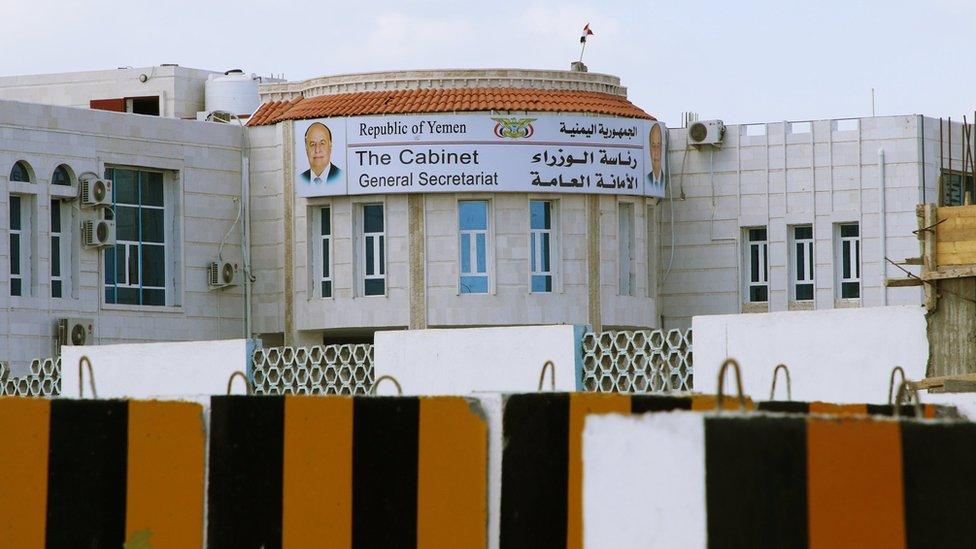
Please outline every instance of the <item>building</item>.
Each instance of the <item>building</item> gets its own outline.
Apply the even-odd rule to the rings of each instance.
[[[918,287],[885,287],[885,278],[905,278],[905,273],[885,259],[898,263],[919,256],[915,207],[921,203],[959,203],[963,188],[972,188],[972,176],[964,174],[962,124],[942,124],[940,119],[911,115],[726,126],[724,142],[720,147],[687,147],[687,128],[671,129],[669,200],[660,215],[661,281],[660,296],[664,327],[689,327],[692,315],[908,304],[921,304],[922,294]],[[919,267],[907,265],[903,267],[917,275]],[[941,180],[945,196],[938,196]]]
[[[254,334],[270,345],[369,342],[378,329],[558,324],[588,325],[598,330],[688,327],[692,315],[922,303],[921,289],[885,286],[885,279],[905,276],[894,263],[918,256],[915,207],[919,202],[957,203],[973,183],[963,159],[962,126],[919,115],[726,126],[720,146],[688,146],[688,128],[666,129],[648,113],[627,100],[626,89],[615,76],[576,71],[504,70],[449,70],[354,74],[260,85],[260,100],[227,94],[223,103],[208,102],[210,85],[255,80],[242,75],[165,66],[61,75],[0,78],[0,97],[29,101],[0,100],[0,360],[22,369],[31,358],[55,355],[67,335],[58,330],[59,319],[85,320],[96,343],[215,339]],[[114,220],[116,243],[101,248],[82,245],[82,221]],[[109,207],[90,207],[77,198],[83,182],[98,178],[114,183]],[[212,110],[247,114],[239,101],[261,104],[246,126],[202,122]],[[133,112],[140,97],[155,97],[160,117],[101,111],[104,99]],[[229,285],[213,284],[213,262],[229,262]]]
[[[358,74],[263,86],[264,104],[249,121],[255,285],[253,301],[255,331],[271,342],[318,344],[324,341],[367,341],[379,329],[544,324],[577,324],[621,328],[645,328],[657,326],[655,272],[647,266],[653,263],[656,198],[644,192],[646,141],[654,118],[626,100],[626,90],[614,76],[570,71],[460,70]],[[345,174],[333,191],[306,190],[310,156],[303,141],[311,124],[328,125],[328,140],[334,166]],[[533,155],[560,155],[559,161],[532,163]],[[568,185],[574,176],[595,178],[584,185]],[[561,171],[567,156],[583,167]],[[608,182],[619,174],[619,180],[634,178],[611,189]],[[597,186],[600,173],[606,172],[607,187]],[[618,166],[617,150],[631,166]],[[505,136],[501,123],[517,124]],[[553,185],[565,173],[565,186]]]

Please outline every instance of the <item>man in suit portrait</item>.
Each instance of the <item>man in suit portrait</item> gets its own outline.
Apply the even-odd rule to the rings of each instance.
[[[309,126],[305,133],[305,146],[310,168],[301,174],[302,179],[307,183],[317,184],[333,182],[338,179],[341,174],[341,169],[331,162],[332,148],[333,150],[332,134],[327,126],[319,122],[315,122]]]
[[[663,132],[660,123],[654,123],[651,127],[649,135],[649,146],[651,162],[651,170],[647,177],[647,184],[657,188],[663,189],[665,172],[663,161]]]

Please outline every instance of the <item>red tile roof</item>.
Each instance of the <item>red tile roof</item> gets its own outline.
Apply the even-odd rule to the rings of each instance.
[[[289,101],[275,101],[262,104],[247,123],[251,126],[275,124],[282,121],[340,116],[353,116],[387,114],[410,114],[443,112],[492,111],[583,112],[654,120],[654,118],[621,96],[597,92],[503,88],[470,88],[466,89],[434,89],[361,92],[300,98]]]

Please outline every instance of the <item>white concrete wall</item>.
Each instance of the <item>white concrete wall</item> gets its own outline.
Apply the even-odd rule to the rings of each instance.
[[[627,416],[615,414],[586,416],[583,438],[583,524],[584,546],[589,549],[654,548],[690,548],[707,547],[706,491],[704,423],[702,415],[690,412],[673,412]]]
[[[241,129],[236,126],[31,104],[0,101],[0,310],[0,360],[10,360],[13,374],[24,373],[30,358],[54,356],[55,320],[66,316],[95,319],[97,344],[214,339],[243,336],[242,290],[239,286],[218,292],[207,291],[206,264],[217,256],[218,245],[236,218],[240,193],[240,162]],[[49,184],[53,172],[59,164],[67,164],[77,177],[87,171],[103,174],[106,166],[126,166],[163,170],[166,175],[167,208],[176,211],[176,224],[171,229],[174,238],[167,242],[167,255],[178,262],[171,307],[146,307],[104,304],[103,251],[81,247],[78,229],[73,231],[71,242],[73,265],[61,267],[74,270],[74,288],[65,288],[65,298],[50,298],[50,197],[66,188]],[[32,196],[34,224],[33,239],[35,251],[30,295],[11,297],[9,281],[9,193]],[[16,161],[27,161],[35,175],[33,183],[10,183],[8,174]],[[223,250],[225,259],[241,260],[239,229],[231,231]],[[76,224],[97,215],[90,208],[79,209],[78,200],[65,204],[74,211]]]
[[[284,228],[283,169],[284,155],[281,125],[251,127],[247,128],[248,136],[250,165],[251,251],[252,270],[256,279],[252,287],[252,328],[256,334],[281,333],[284,329]]]
[[[890,372],[896,366],[901,366],[910,381],[925,378],[928,350],[924,310],[919,306],[891,306],[883,307],[729,315],[696,316],[693,320],[694,346],[694,391],[708,394],[717,392],[717,373],[727,356],[740,362],[745,395],[765,401],[769,396],[773,370],[778,363],[786,363],[792,377],[792,400],[849,403],[887,403]],[[781,375],[777,385],[777,399],[785,399],[785,381]],[[726,378],[726,394],[735,394],[735,384],[730,372]]]
[[[554,361],[556,389],[562,391],[576,391],[576,360],[577,344],[573,325],[561,326],[508,327],[488,328],[397,331],[376,332],[374,346],[374,379],[390,374],[399,381],[405,394],[422,395],[468,395],[472,392],[534,392],[537,388],[542,365],[548,360]],[[394,384],[386,382],[378,388],[379,394],[395,394]],[[547,373],[544,388],[549,389],[550,381]]]
[[[176,400],[195,400],[209,406],[209,396],[226,394],[227,382],[234,371],[246,372],[248,360],[247,339],[230,340],[169,343],[131,344],[65,347],[62,356],[62,397],[78,398],[78,366],[81,356],[87,356],[91,361],[98,398],[126,398]],[[91,398],[88,372],[86,367],[82,375],[84,398]],[[235,378],[231,394],[245,394],[245,383]]]
[[[204,85],[208,76],[217,72],[174,66],[149,67],[116,69],[52,74],[0,77],[0,99],[72,107],[88,108],[91,100],[149,96],[159,96],[161,100],[161,116],[173,118],[195,118],[197,111],[204,111]],[[144,74],[147,78],[146,82],[141,82],[139,77]]]
[[[871,306],[921,303],[921,291],[917,288],[884,288],[884,276],[899,278],[905,276],[881,257],[879,202],[879,150],[885,151],[886,256],[896,261],[919,255],[918,243],[911,231],[917,228],[914,208],[921,200],[921,116],[912,115],[865,118],[850,121],[824,120],[810,122],[811,131],[804,131],[803,124],[779,123],[727,126],[724,145],[718,150],[686,148],[686,129],[670,129],[671,190],[674,194],[674,260],[660,291],[664,328],[687,327],[693,315],[737,313],[743,311],[742,228],[767,225],[769,244],[769,303],[760,310],[781,311],[797,308],[790,300],[789,283],[788,226],[812,223],[815,237],[815,309],[829,309],[841,306]],[[861,300],[840,303],[835,289],[834,223],[859,221],[861,229]],[[671,213],[666,201],[660,214],[661,270],[666,270],[672,247]],[[938,161],[938,120],[925,119],[927,142],[926,166]],[[933,186],[938,174],[926,173],[926,186]],[[766,135],[747,135],[757,130],[764,130]],[[934,155],[930,138],[935,137]]]

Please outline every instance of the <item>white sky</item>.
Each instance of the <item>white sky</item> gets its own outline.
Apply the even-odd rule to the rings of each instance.
[[[261,74],[282,73],[291,80],[330,74],[395,69],[512,67],[566,70],[579,54],[579,32],[587,21],[593,30],[584,60],[591,71],[619,75],[633,102],[671,125],[678,125],[683,110],[738,123],[870,115],[870,88],[875,87],[877,114],[923,114],[958,118],[976,108],[976,69],[970,60],[976,51],[976,0],[832,0],[623,2],[619,1],[371,1],[183,0],[112,2],[105,0],[0,0],[3,28],[0,32],[0,75],[47,73],[167,63],[216,70],[240,68]]]

